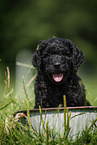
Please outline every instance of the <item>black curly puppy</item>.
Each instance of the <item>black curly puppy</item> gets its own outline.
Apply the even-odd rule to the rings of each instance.
[[[78,77],[76,73],[81,63],[82,64],[84,61],[84,56],[83,54],[73,42],[69,40],[61,38],[52,38],[45,41],[45,40],[40,43],[39,47],[35,53],[33,55],[32,62],[33,64],[36,68],[38,72],[35,85],[35,96],[36,94],[35,101],[35,108],[38,108],[42,103],[42,108],[52,107],[56,107],[60,105],[58,104],[62,104],[63,106],[63,95],[66,95],[66,100],[67,106],[81,106],[88,105],[90,104],[86,101],[85,94],[85,90],[80,78]]]

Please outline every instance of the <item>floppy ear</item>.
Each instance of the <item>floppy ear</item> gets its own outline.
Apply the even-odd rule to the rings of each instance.
[[[84,63],[84,56],[83,52],[79,50],[79,49],[71,40],[67,40],[67,42],[69,45],[69,47],[72,53],[72,58],[71,59],[74,72],[75,71],[77,71],[81,64]]]
[[[42,51],[46,45],[45,46],[45,41],[42,41],[40,45],[39,44],[35,53],[34,51],[34,54],[32,56],[32,63],[34,66],[34,68],[35,66],[38,72],[41,71],[41,65],[42,55]]]

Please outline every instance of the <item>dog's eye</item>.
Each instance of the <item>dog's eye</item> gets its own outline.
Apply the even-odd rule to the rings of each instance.
[[[73,56],[72,55],[71,52],[65,52],[65,55],[69,57]]]
[[[50,56],[50,54],[48,53],[44,55],[43,54],[43,58],[49,58]]]

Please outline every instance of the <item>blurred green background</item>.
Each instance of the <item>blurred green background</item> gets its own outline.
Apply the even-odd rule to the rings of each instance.
[[[36,48],[39,42],[40,41],[54,36],[59,37],[70,39],[77,44],[78,47],[84,52],[85,56],[85,63],[79,71],[80,76],[81,76],[86,87],[87,93],[87,98],[91,101],[92,105],[97,105],[97,88],[96,90],[97,84],[97,29],[97,0],[79,0],[81,1],[75,0],[21,0],[0,0],[0,94],[2,94],[4,86],[5,72],[7,66],[9,66],[10,71],[11,75],[11,79],[12,87],[15,86],[17,78],[17,74],[16,72],[20,70],[23,66],[16,67],[16,61],[23,62],[27,64],[31,64],[32,55]],[[23,58],[22,59],[21,55],[17,61],[20,52],[25,52]],[[28,56],[29,60],[28,62],[25,53],[27,54],[30,52],[31,55]],[[21,75],[24,75],[25,70],[23,70]],[[0,95],[0,98],[2,98],[2,95]],[[26,51],[30,51],[28,53]],[[32,74],[33,76],[33,71]]]

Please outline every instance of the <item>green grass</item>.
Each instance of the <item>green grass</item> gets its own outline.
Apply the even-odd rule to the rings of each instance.
[[[86,96],[89,101],[93,106],[97,106],[97,75],[89,75],[91,76],[86,75],[82,75],[82,79],[85,86],[86,92]]]
[[[5,75],[5,87],[4,92],[1,96],[0,94],[0,143],[1,145],[5,144],[10,145],[26,145],[30,144],[32,145],[47,144],[54,145],[52,144],[60,145],[62,144],[67,145],[71,144],[78,145],[78,144],[83,145],[83,144],[96,145],[97,143],[97,127],[95,123],[94,122],[95,127],[96,128],[92,130],[92,127],[88,128],[87,130],[83,130],[82,134],[79,137],[79,133],[77,136],[75,140],[74,141],[72,136],[68,138],[69,131],[70,129],[69,125],[70,113],[68,116],[68,120],[66,123],[66,110],[64,110],[64,125],[67,130],[65,130],[64,135],[63,137],[59,136],[58,138],[55,134],[51,133],[51,132],[48,126],[48,123],[46,123],[46,129],[43,134],[39,132],[38,134],[36,130],[33,130],[33,128],[31,124],[30,125],[29,113],[29,109],[33,109],[35,100],[34,102],[33,83],[34,79],[33,77],[31,82],[30,79],[27,83],[26,81],[26,77],[22,77],[22,85],[18,91],[19,92],[15,92],[14,88],[11,87],[10,80],[10,74],[8,66]],[[97,92],[96,85],[97,79],[93,78],[92,79],[83,77],[84,83],[86,87],[87,91],[87,97],[92,104],[93,105],[97,105],[97,101],[96,98]],[[20,110],[27,110],[28,113],[27,114],[29,121],[29,123],[30,127],[28,127],[17,121],[21,117],[16,118],[13,116],[14,112],[18,111]],[[29,93],[29,87],[31,92],[32,90],[32,93]],[[41,107],[40,109],[40,113],[42,116],[41,111]]]
[[[86,89],[87,97],[93,106],[97,106],[97,76],[95,77],[94,75],[94,77],[90,79],[90,78],[85,79],[85,83]]]

